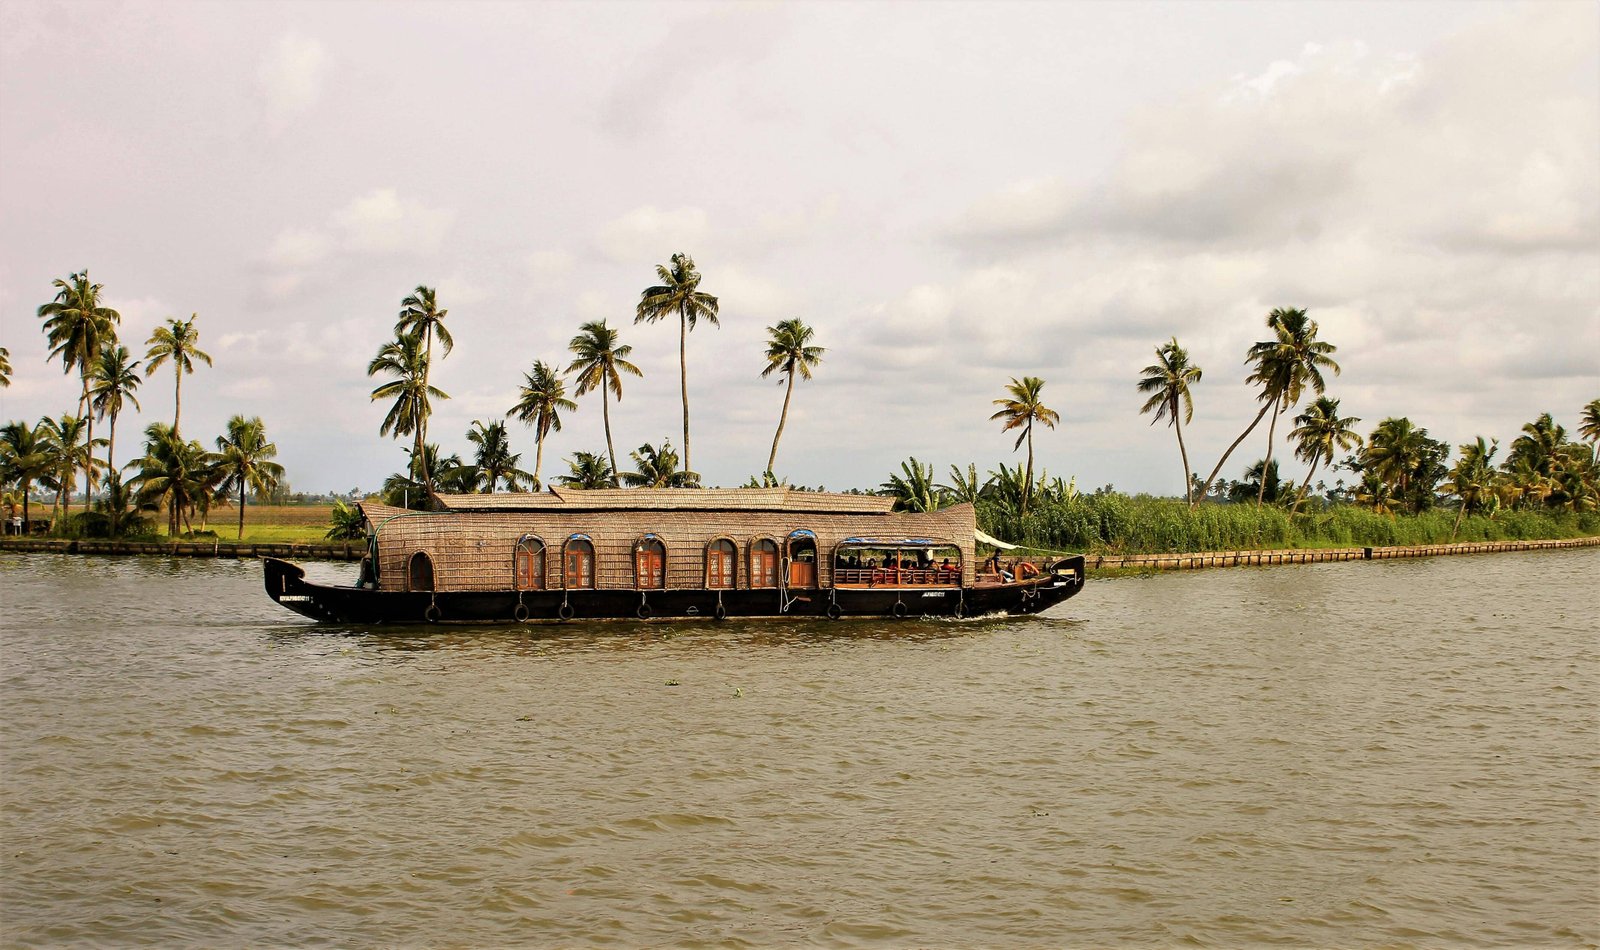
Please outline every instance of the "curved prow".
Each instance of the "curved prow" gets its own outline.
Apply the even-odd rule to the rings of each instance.
[[[264,580],[267,593],[275,602],[282,603],[285,597],[296,598],[305,596],[306,592],[304,583],[305,571],[297,564],[270,557],[264,559]]]

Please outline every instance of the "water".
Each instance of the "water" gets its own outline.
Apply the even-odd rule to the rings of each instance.
[[[0,937],[6,945],[312,946],[537,945],[899,946],[1596,945],[1600,928],[1600,551],[1595,550],[1233,570],[1099,581],[1043,618],[914,624],[812,623],[360,631],[312,627],[265,598],[257,563],[0,555],[0,791]],[[322,579],[347,575],[350,565],[313,565]]]

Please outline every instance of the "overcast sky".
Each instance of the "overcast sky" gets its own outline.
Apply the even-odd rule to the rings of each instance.
[[[675,250],[690,253],[721,304],[722,327],[703,324],[688,339],[695,466],[710,484],[736,484],[763,469],[784,391],[760,373],[767,326],[798,316],[828,351],[813,381],[799,383],[776,469],[795,483],[875,487],[906,457],[985,468],[1020,457],[989,416],[1011,376],[1038,375],[1062,425],[1036,437],[1039,464],[1086,487],[1182,493],[1172,431],[1140,414],[1135,382],[1157,345],[1175,334],[1203,370],[1189,442],[1192,466],[1206,472],[1254,413],[1242,358],[1274,306],[1306,307],[1345,370],[1329,387],[1365,432],[1387,415],[1405,415],[1453,445],[1481,434],[1506,440],[1544,410],[1574,429],[1581,405],[1600,395],[1600,4],[1348,3],[397,3],[7,3],[0,18],[0,335],[15,371],[0,417],[32,420],[74,408],[78,386],[48,355],[35,312],[58,278],[85,267],[123,317],[121,336],[136,352],[163,318],[197,313],[202,345],[216,360],[185,380],[184,433],[210,442],[234,413],[262,416],[296,490],[372,489],[405,464],[405,443],[383,438],[364,365],[391,334],[401,299],[420,283],[436,287],[457,345],[433,378],[453,398],[437,405],[429,435],[465,455],[470,420],[503,418],[534,359],[564,363],[580,323],[608,318],[644,372],[611,409],[618,453],[681,435],[676,324],[633,325],[638,294]],[[547,477],[575,450],[604,450],[599,400],[588,396],[546,447]],[[122,417],[121,434],[172,416],[172,375],[165,367],[138,392],[144,412]],[[1265,430],[1229,462],[1231,477],[1264,452]],[[515,445],[532,468],[532,432],[513,423]]]

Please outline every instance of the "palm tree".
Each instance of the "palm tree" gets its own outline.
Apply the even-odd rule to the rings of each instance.
[[[505,424],[498,421],[486,423],[475,419],[466,437],[476,446],[474,464],[484,492],[493,494],[502,479],[506,481],[508,491],[518,491],[520,480],[530,476],[517,467],[521,455],[511,453]]]
[[[958,503],[976,504],[984,496],[986,489],[993,483],[993,475],[980,481],[975,463],[970,463],[965,474],[955,465],[950,465],[951,481],[949,485],[935,486]]]
[[[1263,405],[1255,418],[1224,453],[1211,474],[1201,486],[1200,497],[1205,495],[1235,449],[1243,442],[1270,410],[1275,410],[1269,429],[1267,461],[1271,460],[1277,416],[1299,402],[1306,384],[1310,384],[1319,396],[1325,392],[1324,369],[1339,374],[1339,365],[1330,358],[1337,348],[1333,345],[1317,340],[1318,324],[1308,318],[1304,309],[1278,308],[1270,312],[1266,321],[1275,338],[1253,344],[1248,353],[1246,363],[1253,366],[1246,382],[1263,387],[1259,398]],[[1258,500],[1258,506],[1264,499],[1265,482]]]
[[[531,485],[532,491],[540,491],[543,487],[540,478],[544,442],[551,431],[560,431],[562,427],[560,411],[577,411],[577,404],[566,396],[565,384],[559,371],[542,361],[535,361],[531,372],[526,373],[519,400],[507,414],[533,426],[536,439],[536,461]]]
[[[1600,397],[1587,403],[1582,412],[1579,430],[1580,437],[1600,448]]]
[[[1371,471],[1388,486],[1392,497],[1420,509],[1418,488],[1426,487],[1431,491],[1430,479],[1432,467],[1440,462],[1437,449],[1439,444],[1429,438],[1426,428],[1417,427],[1406,417],[1391,418],[1382,421],[1369,437],[1361,458],[1362,470]]]
[[[174,429],[158,422],[146,427],[145,455],[129,464],[139,470],[132,482],[136,486],[140,505],[147,508],[165,507],[168,514],[168,535],[177,537],[180,519],[186,530],[192,531],[190,515],[210,492],[213,477],[212,466],[215,458],[197,441],[181,439]]]
[[[797,318],[783,321],[768,329],[769,339],[766,354],[768,364],[761,374],[763,379],[776,371],[782,371],[787,377],[786,395],[766,469],[767,473],[773,473],[779,441],[786,422],[796,374],[807,380],[812,379],[812,370],[820,361],[825,348],[809,345],[815,331]]]
[[[1193,494],[1192,479],[1182,434],[1181,423],[1192,421],[1193,408],[1190,385],[1201,381],[1203,370],[1189,362],[1188,355],[1173,336],[1169,342],[1156,347],[1157,362],[1143,369],[1144,377],[1138,384],[1138,391],[1151,394],[1141,409],[1141,414],[1155,410],[1152,425],[1166,416],[1175,430],[1183,466],[1186,499],[1192,509],[1196,501]],[[1180,402],[1184,415],[1179,419]]]
[[[1033,486],[1033,427],[1036,421],[1053,429],[1060,420],[1058,413],[1044,406],[1040,395],[1045,381],[1035,377],[1023,377],[1020,381],[1013,377],[1007,388],[1009,397],[993,400],[993,404],[1002,407],[991,416],[991,420],[1004,420],[1002,431],[1023,428],[1014,445],[1014,452],[1026,440],[1028,447],[1026,481],[1022,503],[1023,514]]]
[[[1235,485],[1230,491],[1230,496],[1233,501],[1240,502],[1247,500],[1250,494],[1264,496],[1267,503],[1276,504],[1293,489],[1293,484],[1282,482],[1279,477],[1279,466],[1276,460],[1269,461],[1264,458],[1259,460],[1246,469],[1243,480]]]
[[[592,321],[580,327],[580,333],[570,341],[569,348],[576,358],[566,370],[568,374],[576,374],[577,384],[575,395],[580,396],[598,388],[602,395],[603,417],[610,468],[613,473],[617,472],[614,446],[609,421],[608,390],[620,400],[622,396],[620,373],[626,372],[642,378],[642,372],[626,359],[632,352],[631,345],[617,346],[617,331],[610,329],[604,321]]]
[[[115,433],[116,421],[126,402],[131,402],[136,409],[142,409],[134,393],[142,381],[138,373],[140,361],[130,361],[130,354],[125,346],[117,344],[104,346],[95,368],[91,391],[93,409],[97,418],[110,418],[110,437],[107,444],[107,466],[112,472],[117,471],[114,461]]]
[[[680,252],[672,255],[669,265],[656,265],[660,283],[643,291],[636,310],[635,324],[644,321],[653,323],[676,313],[680,321],[680,374],[684,423],[684,468],[691,469],[690,433],[686,375],[686,334],[694,329],[699,319],[706,319],[714,326],[720,326],[718,311],[719,305],[716,297],[698,290],[701,279],[690,256]]]
[[[247,418],[236,414],[228,421],[226,435],[216,438],[218,453],[215,472],[220,478],[219,492],[228,493],[237,487],[239,503],[238,537],[242,538],[247,488],[256,491],[258,498],[271,492],[283,477],[284,467],[270,460],[277,455],[276,444],[266,441],[263,421],[258,417]]]
[[[556,481],[569,488],[586,489],[598,489],[612,487],[615,483],[615,475],[606,458],[598,453],[591,453],[580,451],[568,460],[569,474],[557,477]]]
[[[88,418],[63,414],[59,419],[43,418],[41,422],[44,447],[53,465],[53,474],[57,487],[57,495],[53,509],[70,515],[71,496],[76,487],[76,472],[81,469],[88,475],[104,465],[94,454],[94,450],[104,444],[104,440],[92,440],[88,438]],[[86,481],[85,512],[90,508],[87,487],[91,482]]]
[[[1508,465],[1525,462],[1541,476],[1548,477],[1552,475],[1561,447],[1566,441],[1566,429],[1555,423],[1550,413],[1543,413],[1534,421],[1523,425],[1521,430],[1524,434],[1512,441],[1507,459]]]
[[[12,368],[9,362],[9,349],[0,346],[0,388],[9,388],[11,382]]]
[[[1309,470],[1296,495],[1291,514],[1297,510],[1320,463],[1331,461],[1338,452],[1353,450],[1362,444],[1361,436],[1352,428],[1362,420],[1356,417],[1342,417],[1338,416],[1339,400],[1320,395],[1305,412],[1295,417],[1298,427],[1289,434],[1297,443],[1294,456],[1309,464]]]
[[[181,438],[181,382],[184,374],[192,374],[194,360],[199,359],[209,366],[213,365],[211,356],[197,348],[198,334],[195,324],[197,313],[192,313],[191,318],[185,321],[169,318],[167,326],[157,328],[147,342],[150,347],[146,355],[147,362],[146,371],[152,373],[168,360],[173,361],[175,377],[175,414],[172,429],[174,437]]]
[[[30,491],[35,481],[48,488],[53,487],[52,475],[54,468],[45,436],[43,425],[31,426],[19,421],[13,421],[0,428],[0,483],[18,485],[22,495],[23,519],[23,534],[30,533],[31,514],[29,506]]]
[[[412,294],[404,298],[395,329],[396,336],[420,336],[423,341],[423,353],[421,385],[425,388],[429,386],[432,361],[432,341],[436,335],[442,346],[441,359],[449,354],[453,347],[453,340],[443,321],[449,311],[437,308],[436,290],[419,284]],[[430,413],[425,411],[418,420],[420,443],[426,443],[428,417]],[[431,472],[424,471],[424,482],[432,496]]]
[[[699,480],[694,473],[678,469],[679,457],[670,444],[670,440],[665,440],[659,449],[648,443],[641,445],[637,451],[630,453],[637,471],[621,473],[621,478],[630,487],[657,488],[672,488],[691,487]]]
[[[87,437],[92,440],[93,421],[88,407],[90,378],[103,346],[116,341],[116,328],[121,318],[119,312],[101,303],[103,285],[91,283],[86,269],[71,275],[67,280],[57,279],[52,284],[59,289],[53,300],[37,309],[51,348],[50,358],[61,357],[64,373],[70,373],[75,366],[80,372],[81,389],[77,415],[88,420]],[[95,480],[93,471],[85,470],[86,486],[92,489]]]
[[[941,500],[939,491],[933,480],[933,468],[931,464],[924,465],[913,456],[900,464],[903,475],[891,473],[888,480],[880,486],[879,493],[894,496],[894,510],[913,512],[930,512],[938,510]]]
[[[1452,530],[1451,541],[1455,538],[1462,520],[1466,514],[1482,510],[1493,497],[1494,476],[1493,457],[1499,447],[1496,439],[1486,443],[1481,435],[1472,443],[1459,445],[1460,458],[1450,472],[1450,492],[1461,501]]]
[[[383,345],[368,366],[366,374],[370,377],[383,373],[392,376],[391,380],[376,387],[371,393],[370,400],[390,399],[394,401],[380,428],[380,434],[398,438],[408,435],[413,436],[412,465],[421,469],[416,473],[430,501],[437,498],[424,447],[424,421],[431,412],[431,399],[449,399],[447,394],[427,383],[427,360],[420,337],[415,334],[400,334],[396,339]]]

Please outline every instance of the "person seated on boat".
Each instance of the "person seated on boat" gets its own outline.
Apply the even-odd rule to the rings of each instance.
[[[877,567],[876,557],[869,557],[866,563],[866,567],[870,569]]]
[[[948,573],[953,571],[954,568],[949,557],[945,557],[939,568],[940,571]]]
[[[995,574],[1001,573],[1001,567],[999,550],[997,549],[991,555],[984,565],[985,572]]]
[[[1014,560],[1009,562],[998,570],[1004,582],[1009,583],[1015,579],[1016,567],[1016,563]]]

